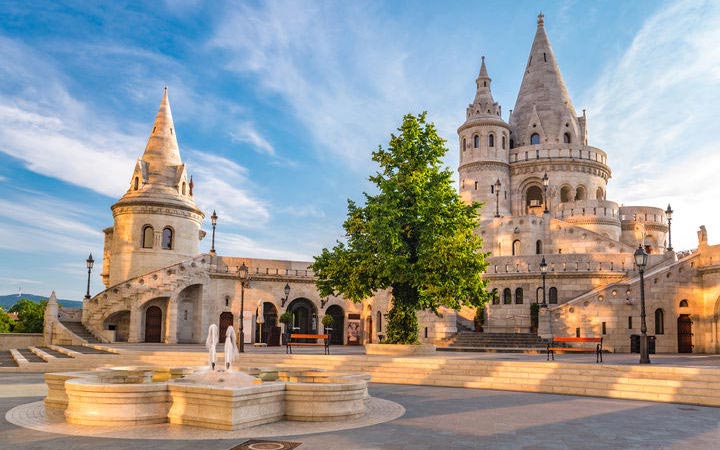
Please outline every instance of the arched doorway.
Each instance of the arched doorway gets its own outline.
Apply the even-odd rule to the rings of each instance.
[[[103,328],[107,330],[115,331],[115,335],[114,342],[128,342],[130,323],[130,311],[124,309],[123,311],[119,311],[112,314],[105,319]]]
[[[233,326],[234,322],[234,317],[232,313],[228,311],[221,313],[219,320],[219,343],[224,343],[226,338],[226,331],[229,326]]]
[[[295,328],[294,332],[306,334],[317,334],[317,311],[315,305],[309,300],[305,298],[297,298],[290,303],[288,307],[288,311],[292,312],[294,316],[294,320],[293,327]]]
[[[534,208],[539,208],[544,207],[544,201],[543,190],[538,186],[530,186],[527,190],[525,195],[526,199],[526,212],[530,212]]]
[[[677,325],[678,323],[678,353],[692,353],[692,347],[693,349],[692,340],[692,320],[688,314],[683,314],[678,317]]]
[[[145,342],[153,343],[157,343],[161,342],[162,326],[162,310],[157,306],[151,306],[147,308],[145,315]]]
[[[345,327],[344,322],[344,311],[340,306],[336,305],[332,305],[327,308],[326,313],[333,317],[334,320],[333,325],[333,331],[330,335],[330,343],[333,345],[343,345],[343,335]]]
[[[269,302],[263,302],[263,322],[261,327],[258,325],[255,330],[255,342],[260,342],[265,343],[269,346],[280,346],[280,328],[278,325],[278,315],[277,310],[274,304]],[[262,338],[260,335],[261,329],[262,328]]]
[[[183,289],[179,294],[177,298],[177,343],[197,343],[201,342],[201,315],[199,311],[199,307],[202,303],[202,285],[196,284]]]

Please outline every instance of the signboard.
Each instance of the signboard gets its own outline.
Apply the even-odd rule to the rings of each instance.
[[[350,314],[347,323],[346,327],[347,343],[349,345],[361,345],[361,322],[358,314]]]

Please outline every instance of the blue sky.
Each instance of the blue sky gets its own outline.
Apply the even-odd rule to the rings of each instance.
[[[613,172],[607,198],[626,204],[674,205],[673,243],[676,250],[695,247],[697,226],[706,224],[712,244],[720,232],[719,185],[715,180],[720,161],[716,134],[720,100],[720,3],[696,1],[498,1],[212,2],[182,0],[162,2],[70,2],[4,1],[0,7],[0,293],[23,291],[45,295],[55,289],[61,298],[81,299],[85,284],[84,260],[90,250],[101,265],[102,229],[113,224],[109,207],[127,190],[135,159],[142,154],[165,84],[169,93],[182,156],[194,177],[196,200],[207,215],[218,210],[217,248],[221,254],[273,258],[308,259],[341,236],[347,198],[360,199],[374,166],[368,156],[399,124],[402,114],[427,110],[451,148],[445,160],[454,171],[457,166],[456,128],[463,122],[466,104],[472,101],[481,54],[486,56],[495,99],[501,103],[505,117],[514,104],[536,26],[536,14],[541,11],[559,64],[578,113],[587,108],[591,144],[607,151]],[[97,268],[92,279],[92,292],[103,289]],[[200,246],[205,252],[211,243],[206,238]]]

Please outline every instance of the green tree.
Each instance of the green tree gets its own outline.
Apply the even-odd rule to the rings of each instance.
[[[14,332],[25,333],[37,333],[43,331],[44,319],[44,312],[47,304],[47,300],[42,300],[39,304],[27,299],[22,298],[10,308],[9,312],[18,312],[18,319],[13,329]]]
[[[487,265],[485,261],[486,254],[481,251],[482,240],[474,231],[478,223],[480,203],[464,204],[453,186],[451,171],[442,165],[441,159],[448,151],[433,124],[426,122],[426,112],[418,116],[406,115],[397,135],[392,134],[387,150],[380,147],[371,156],[381,169],[368,179],[377,186],[378,194],[372,195],[364,192],[365,206],[360,206],[348,199],[348,216],[344,224],[347,243],[338,241],[333,250],[323,249],[312,265],[321,297],[339,293],[357,303],[379,290],[390,288],[393,296],[392,306],[387,315],[387,343],[416,343],[418,339],[417,311],[428,309],[436,313],[441,305],[456,310],[463,304],[478,307],[483,305],[490,297],[486,290],[486,283],[481,276]]]
[[[0,308],[0,333],[6,333],[11,332],[12,324],[12,322],[9,316],[1,306]]]

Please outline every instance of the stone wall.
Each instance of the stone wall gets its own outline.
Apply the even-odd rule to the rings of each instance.
[[[0,333],[0,350],[4,350],[24,348],[32,346],[44,346],[44,338],[43,333]]]

